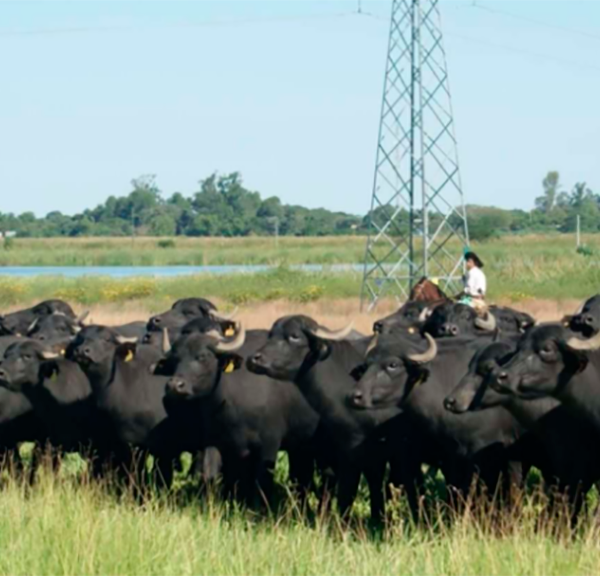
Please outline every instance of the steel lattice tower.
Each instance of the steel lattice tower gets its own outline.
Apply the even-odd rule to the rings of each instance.
[[[461,184],[445,53],[443,45],[438,0],[393,0],[374,180],[361,300],[372,308],[381,297],[394,296],[400,301],[407,299],[411,287],[423,276],[440,278],[440,288],[451,291],[457,289],[462,270],[462,248],[468,245],[468,228]]]

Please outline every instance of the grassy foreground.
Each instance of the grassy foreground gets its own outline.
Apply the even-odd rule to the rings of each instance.
[[[548,575],[592,574],[600,571],[600,538],[594,521],[589,520],[576,537],[550,534],[550,526],[536,525],[533,503],[526,503],[521,511],[493,527],[484,516],[467,513],[451,523],[439,523],[430,527],[415,528],[400,520],[394,521],[384,534],[373,535],[359,522],[347,528],[334,516],[310,522],[290,508],[273,517],[261,518],[239,510],[228,509],[212,500],[201,501],[196,498],[154,497],[140,505],[125,497],[119,499],[100,486],[73,478],[57,477],[46,471],[32,490],[12,478],[7,480],[0,494],[2,517],[0,524],[0,574],[22,575],[121,574],[209,574],[220,575],[271,574],[346,574],[350,575],[407,574],[515,574]]]

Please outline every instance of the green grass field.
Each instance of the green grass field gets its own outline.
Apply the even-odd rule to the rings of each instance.
[[[189,259],[197,250],[202,262],[228,264],[273,263],[279,266],[268,272],[220,276],[207,274],[167,279],[137,278],[118,280],[103,278],[66,279],[62,278],[38,278],[26,279],[2,278],[0,269],[0,306],[23,304],[50,297],[60,297],[77,304],[90,305],[103,303],[139,301],[152,310],[163,308],[177,298],[192,295],[201,295],[235,305],[242,305],[261,301],[284,300],[308,302],[325,298],[353,298],[360,293],[361,276],[359,272],[334,273],[326,269],[315,273],[290,270],[287,265],[306,263],[348,263],[361,261],[364,238],[282,239],[278,252],[270,239],[250,238],[245,239],[214,240],[176,239],[177,248],[157,249],[155,240],[138,240],[134,248],[123,240],[49,240],[44,251],[40,240],[17,240],[15,249],[0,252],[0,262],[7,264],[114,264],[119,255],[127,255],[138,264],[156,264],[195,263]],[[592,251],[591,255],[576,254],[573,238],[566,236],[547,237],[510,237],[473,246],[486,262],[490,301],[501,299],[516,302],[536,298],[555,299],[584,298],[597,292],[600,286],[600,236],[585,238]]]
[[[539,504],[530,496],[517,510],[491,522],[489,514],[474,507],[450,521],[442,511],[434,512],[429,526],[414,527],[403,514],[396,514],[384,532],[372,532],[357,515],[345,526],[335,514],[309,519],[288,503],[270,516],[262,516],[223,505],[213,498],[203,498],[182,492],[168,497],[154,496],[140,504],[126,496],[117,497],[103,486],[63,473],[58,477],[45,469],[33,490],[12,477],[6,478],[0,496],[2,519],[0,523],[0,574],[21,575],[129,574],[136,575],[206,574],[212,575],[279,574],[307,575],[318,574],[347,575],[428,574],[433,575],[508,574],[549,575],[594,574],[600,571],[600,541],[596,519],[588,518],[574,536],[559,522],[539,522]]]

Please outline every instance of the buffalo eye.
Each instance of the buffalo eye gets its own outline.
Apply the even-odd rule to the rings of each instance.
[[[295,334],[292,334],[288,336],[288,340],[291,342],[296,343],[300,342],[301,339],[299,335]]]
[[[391,371],[394,371],[398,369],[400,365],[398,361],[394,360],[391,360],[387,365],[387,369]]]
[[[23,357],[24,359],[29,361],[32,360],[32,356],[29,354],[24,354]]]

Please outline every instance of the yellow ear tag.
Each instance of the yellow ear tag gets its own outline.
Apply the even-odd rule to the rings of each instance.
[[[55,381],[57,378],[57,372],[55,371],[53,371],[50,377],[51,381]]]
[[[224,331],[224,335],[228,337],[231,336],[232,336],[235,334],[235,330],[233,327],[229,327]]]
[[[569,324],[569,322],[565,322],[563,323],[564,327],[569,327],[570,322]]]
[[[133,360],[134,356],[133,352],[130,350],[129,349],[126,356],[124,359],[125,362],[129,362]]]
[[[66,349],[61,349],[60,351],[60,355],[65,356],[66,351],[64,350]]]
[[[235,365],[234,361],[229,361],[224,370],[225,373],[230,373],[234,371],[235,369]]]
[[[416,331],[414,327],[412,327],[408,328],[409,335],[410,334],[414,334]]]

